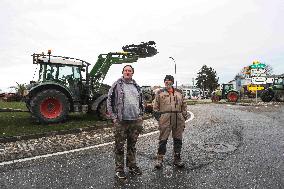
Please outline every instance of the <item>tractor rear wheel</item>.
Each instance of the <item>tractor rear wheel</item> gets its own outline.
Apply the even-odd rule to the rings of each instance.
[[[153,100],[152,94],[148,92],[146,92],[142,95],[144,95],[144,100],[147,102],[151,103]]]
[[[40,92],[31,99],[31,111],[33,115],[37,118],[39,122],[45,124],[62,122],[65,121],[68,115],[69,111],[69,102],[65,94],[57,90],[52,89],[48,89]]]
[[[284,102],[284,96],[283,92],[280,92],[276,93],[275,97],[276,101],[280,102]]]
[[[261,96],[260,96],[262,101],[265,102],[270,102],[274,97],[275,93],[271,90],[266,90],[262,92]]]
[[[229,102],[237,102],[237,101],[239,97],[238,93],[233,91],[232,91],[227,94],[227,98]]]

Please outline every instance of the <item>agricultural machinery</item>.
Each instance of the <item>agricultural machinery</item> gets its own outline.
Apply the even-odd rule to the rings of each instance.
[[[281,102],[284,102],[284,74],[276,76],[274,76],[274,80],[273,85],[263,91],[260,97],[261,97],[262,101],[265,102],[269,102],[273,100]]]
[[[141,89],[144,97],[144,101],[145,111],[147,113],[152,113],[153,111],[152,101],[154,100],[155,96],[155,94],[152,89],[151,86],[142,86]]]
[[[237,101],[239,97],[239,93],[238,91],[234,89],[233,84],[223,84],[222,83],[221,88],[218,89],[212,93],[212,97],[211,98],[213,102],[220,101],[222,99],[227,99],[229,103],[230,102],[237,102]]]
[[[37,81],[32,81],[28,87],[25,95],[27,108],[31,113],[39,122],[44,124],[61,122],[67,119],[69,112],[84,112],[93,113],[103,119],[107,118],[106,104],[107,94],[109,86],[105,85],[102,83],[111,65],[114,64],[131,63],[135,62],[140,58],[144,58],[154,56],[157,52],[154,41],[149,41],[149,42],[136,45],[128,45],[123,47],[124,52],[112,52],[99,55],[96,63],[90,71],[89,70],[91,64],[83,60],[69,57],[51,55],[51,51],[48,51],[48,54],[33,54],[33,63],[39,65],[39,77]]]

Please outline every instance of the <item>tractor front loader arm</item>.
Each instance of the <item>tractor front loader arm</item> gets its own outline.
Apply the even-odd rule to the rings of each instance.
[[[109,70],[110,66],[113,64],[132,63],[137,61],[138,60],[138,56],[134,53],[128,52],[111,52],[107,54],[100,54],[96,63],[90,72],[91,84],[92,82],[91,86],[93,87],[92,91],[98,92],[103,81],[106,75]]]
[[[141,44],[137,45],[131,44],[133,45],[126,45],[122,47],[122,48],[124,52],[111,52],[107,54],[100,54],[96,63],[92,69],[89,75],[91,79],[91,83],[92,91],[97,92],[99,92],[100,88],[101,85],[111,65],[114,64],[131,63],[135,62],[139,59],[137,58],[142,58],[151,57],[157,54],[158,52],[155,46],[156,43],[154,41],[151,41],[147,42],[142,42]]]

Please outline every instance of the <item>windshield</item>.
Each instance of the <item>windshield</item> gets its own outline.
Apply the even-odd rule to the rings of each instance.
[[[225,91],[233,89],[233,85],[231,84],[226,84],[228,85],[224,85],[224,90],[227,90]]]
[[[39,77],[39,81],[43,82],[46,81],[53,81],[51,80],[60,81],[66,83],[69,81],[67,80],[77,80],[77,81],[81,80],[81,78],[80,67],[74,66],[56,65],[42,65],[40,66]],[[45,74],[44,72],[45,69]]]

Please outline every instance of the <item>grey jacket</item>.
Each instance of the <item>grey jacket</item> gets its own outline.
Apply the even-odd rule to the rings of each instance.
[[[124,99],[123,82],[124,82],[122,77],[115,82],[113,84],[109,90],[108,94],[107,105],[107,110],[109,115],[111,119],[117,119],[121,121],[122,120],[122,116],[124,105]],[[140,87],[133,79],[133,83],[137,89],[137,90],[139,94],[139,105],[140,111],[141,116],[143,116],[144,110],[144,101],[142,92]]]

